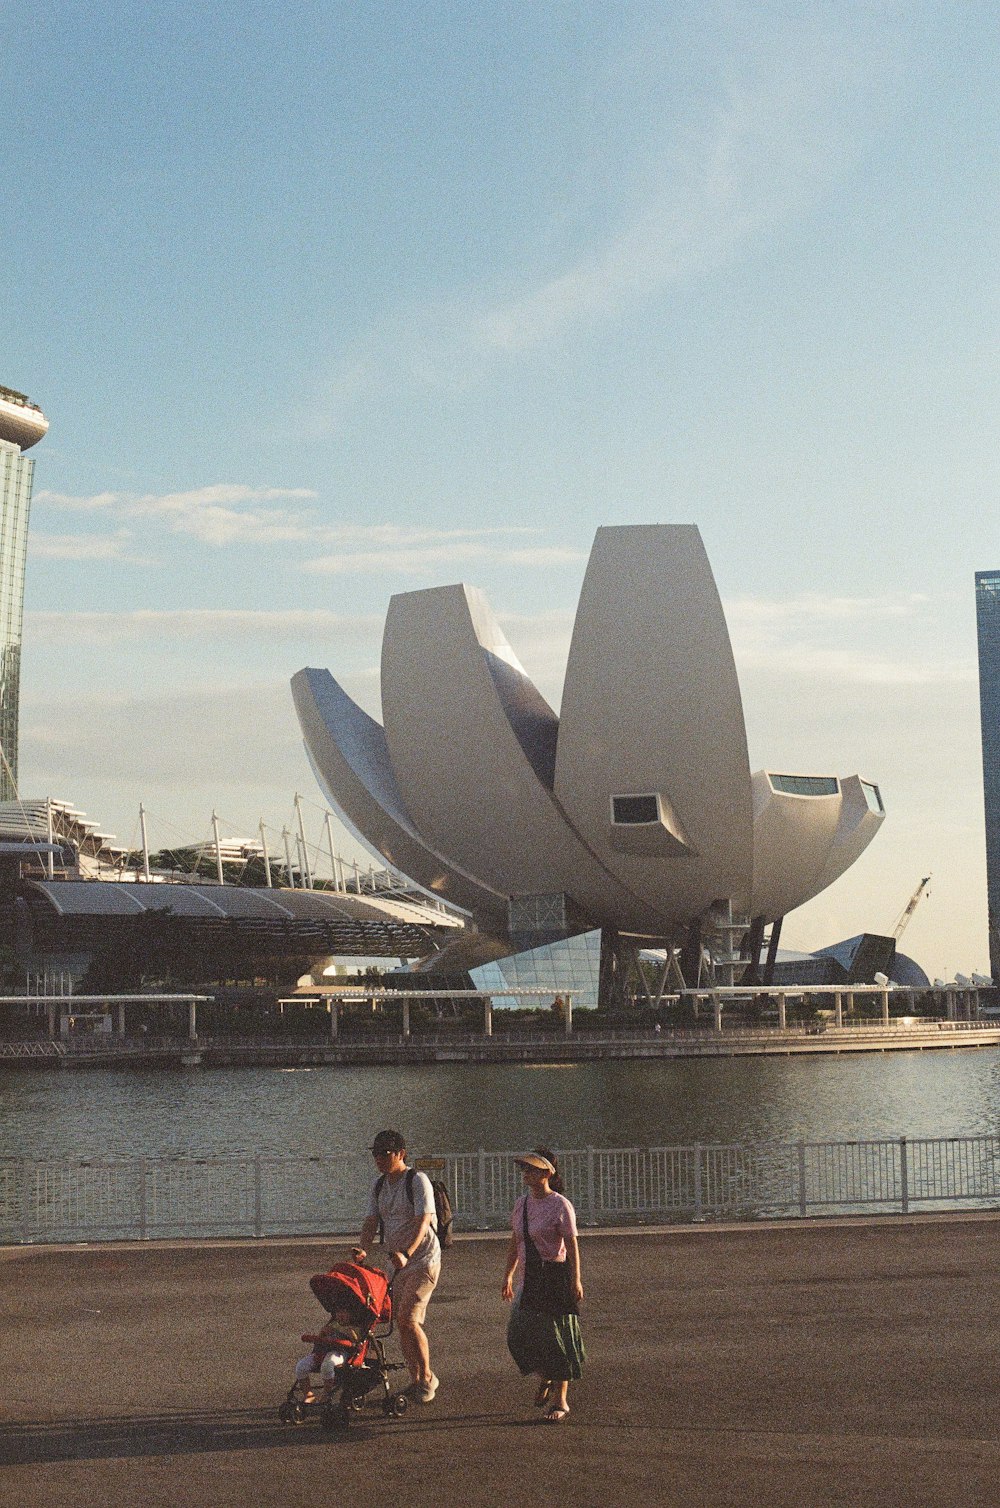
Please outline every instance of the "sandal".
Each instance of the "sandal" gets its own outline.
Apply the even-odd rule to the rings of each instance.
[[[533,1400],[533,1405],[538,1408],[543,1408],[548,1401],[552,1389],[552,1385],[551,1381],[542,1380],[540,1383]]]
[[[564,1421],[568,1416],[570,1411],[568,1405],[554,1406],[546,1410],[542,1417],[545,1422],[552,1423],[559,1423]]]

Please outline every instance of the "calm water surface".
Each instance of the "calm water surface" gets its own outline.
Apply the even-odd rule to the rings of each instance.
[[[567,1066],[443,1065],[422,1067],[192,1070],[44,1070],[0,1073],[0,1155],[111,1156],[246,1153],[291,1154],[358,1151],[380,1125],[399,1125],[417,1151],[515,1148],[542,1140],[567,1148],[675,1144],[1000,1134],[1000,1049],[832,1057],[593,1063]]]

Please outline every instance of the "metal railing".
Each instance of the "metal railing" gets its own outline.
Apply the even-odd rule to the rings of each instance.
[[[327,1030],[304,1031],[294,1028],[257,1034],[199,1032],[196,1038],[158,1033],[75,1032],[64,1039],[28,1038],[0,1041],[0,1058],[176,1053],[190,1049],[305,1049],[333,1047],[344,1050],[385,1045],[404,1047],[474,1047],[483,1045],[525,1047],[540,1043],[576,1046],[613,1046],[634,1042],[658,1044],[780,1043],[801,1035],[837,1041],[917,1039],[926,1034],[949,1034],[957,1038],[1000,1032],[1000,1021],[952,1020],[936,1017],[891,1018],[888,1024],[868,1018],[845,1020],[840,1027],[826,1021],[789,1021],[785,1029],[771,1024],[739,1025],[724,1022],[721,1031],[697,1024],[683,1027],[623,1026],[596,1028],[586,1025],[567,1038],[562,1025],[545,1023],[525,1028],[494,1028],[492,1034],[449,1027],[425,1026],[406,1035],[387,1025],[379,1029],[352,1028],[332,1038]]]
[[[567,1150],[559,1156],[568,1192],[583,1226],[666,1223],[715,1219],[748,1220],[819,1214],[904,1213],[937,1207],[970,1208],[1000,1206],[1000,1137],[984,1137],[694,1146]],[[298,1235],[355,1232],[365,1209],[372,1178],[371,1159],[357,1156],[249,1156],[69,1160],[0,1159],[0,1243],[92,1241],[169,1237]],[[459,1230],[504,1229],[523,1183],[512,1152],[432,1153],[417,1161],[449,1187]]]
[[[66,1046],[63,1042],[46,1039],[29,1039],[0,1042],[0,1059],[15,1059],[57,1058],[65,1056],[67,1051]]]

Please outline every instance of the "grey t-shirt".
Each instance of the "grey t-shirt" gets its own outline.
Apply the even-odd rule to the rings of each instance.
[[[393,1181],[387,1175],[376,1202],[377,1179],[372,1186],[367,1214],[369,1218],[381,1220],[384,1230],[384,1245],[387,1250],[408,1250],[423,1216],[429,1213],[435,1223],[435,1207],[433,1191],[429,1178],[417,1170],[412,1177],[412,1207],[406,1191],[406,1172]],[[410,1258],[410,1263],[428,1265],[440,1261],[440,1248],[433,1223]]]

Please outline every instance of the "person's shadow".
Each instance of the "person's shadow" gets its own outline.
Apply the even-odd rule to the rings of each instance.
[[[344,1431],[324,1431],[314,1419],[295,1427],[279,1422],[274,1409],[259,1409],[184,1411],[125,1416],[65,1419],[42,1422],[0,1423],[0,1466],[32,1465],[67,1461],[146,1457],[221,1451],[362,1445],[388,1430],[412,1433],[434,1429],[538,1422],[471,1414],[389,1422],[374,1413],[358,1415]]]
[[[358,1443],[371,1437],[381,1422],[358,1419],[345,1432],[323,1431],[315,1421],[298,1427],[282,1425],[272,1409],[190,1411],[103,1418],[80,1418],[48,1421],[0,1424],[0,1465],[28,1465],[74,1460],[92,1460],[267,1448]]]

